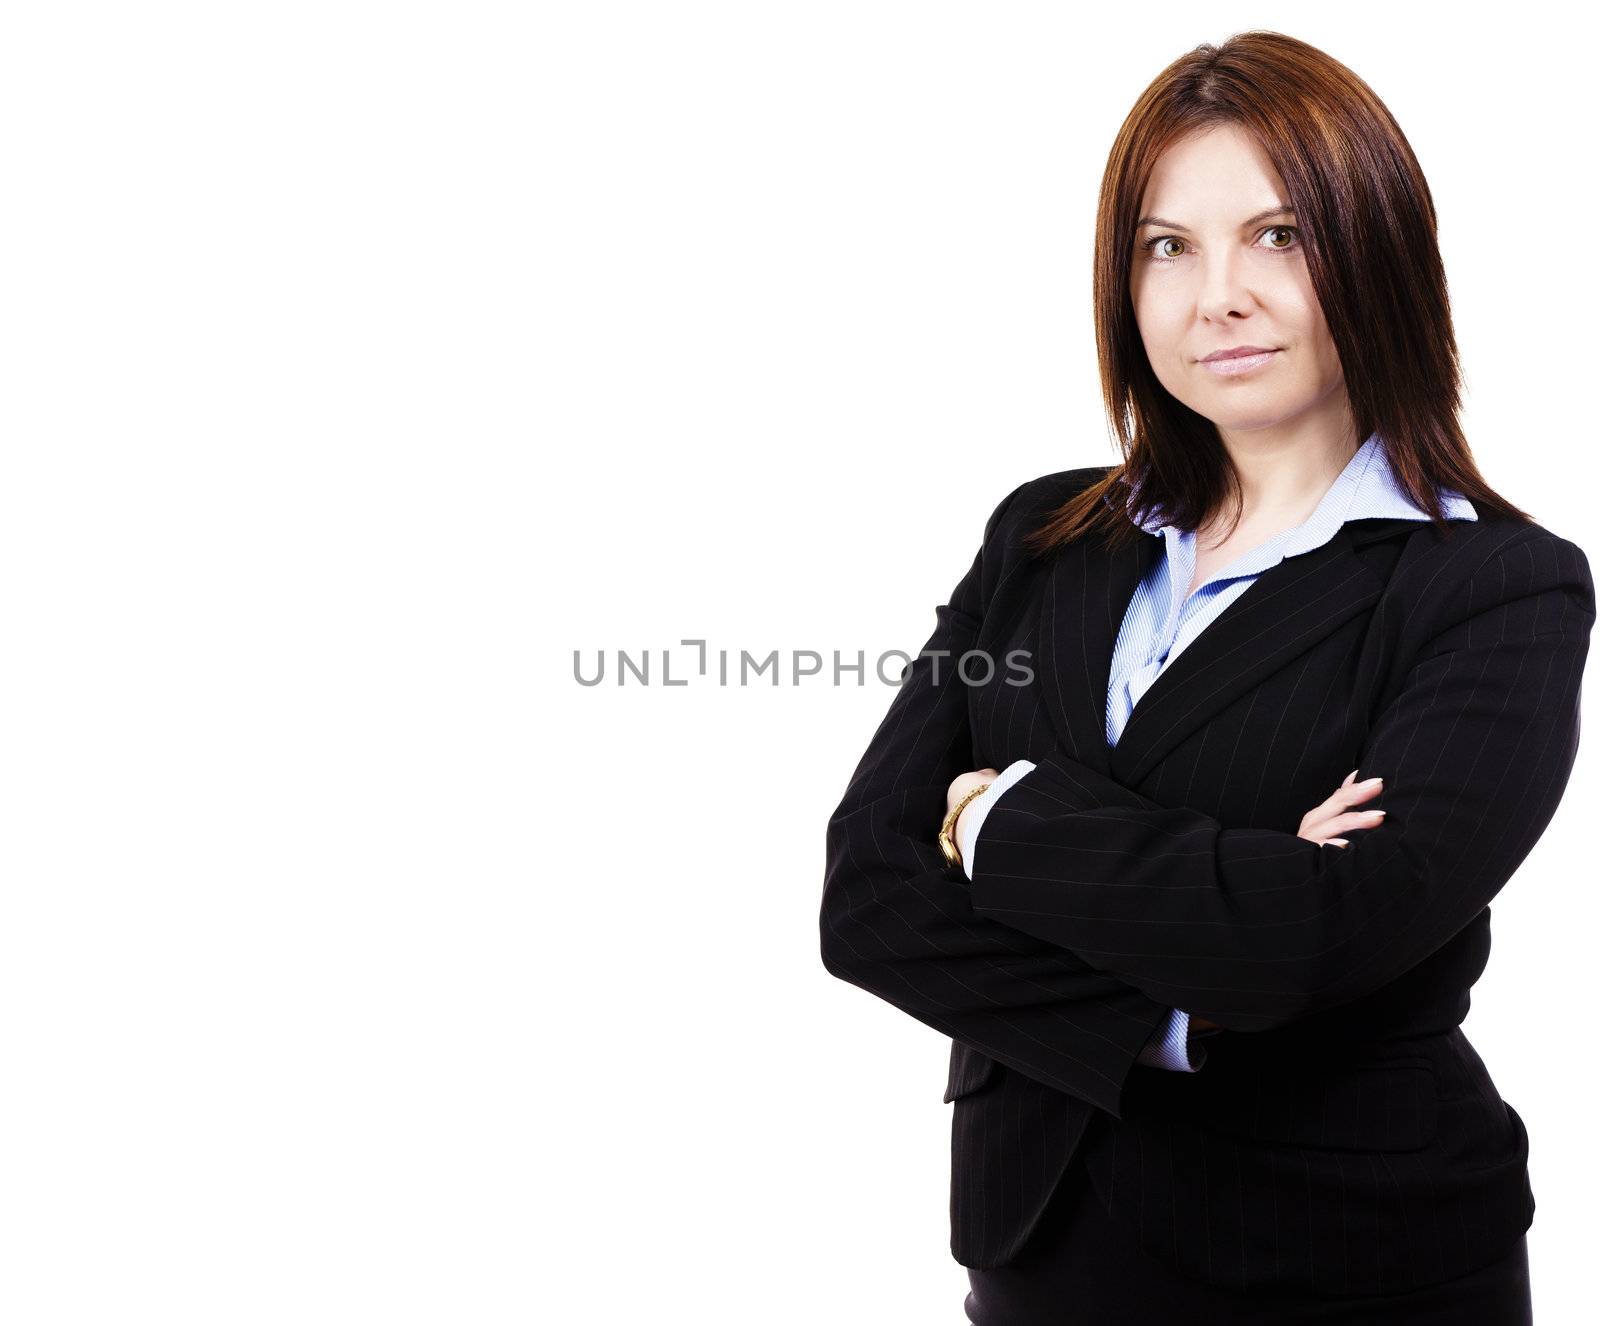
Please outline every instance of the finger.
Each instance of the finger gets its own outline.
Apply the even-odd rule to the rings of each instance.
[[[1383,791],[1385,785],[1382,777],[1378,776],[1353,784],[1343,785],[1322,805],[1330,810],[1337,812],[1369,799]]]
[[[1353,829],[1374,828],[1384,823],[1385,812],[1381,809],[1346,812],[1327,821],[1321,827],[1322,832],[1333,834],[1341,833]]]
[[[1343,787],[1348,786],[1354,778],[1356,773],[1358,772],[1358,769],[1352,769],[1342,781],[1340,786]]]
[[[1323,841],[1329,844],[1344,848],[1349,846],[1348,840],[1343,838],[1331,838]]]

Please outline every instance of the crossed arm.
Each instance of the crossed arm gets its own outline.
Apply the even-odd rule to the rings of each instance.
[[[966,691],[953,662],[974,645],[982,615],[985,553],[982,548],[946,603],[936,608],[937,627],[911,666],[828,823],[824,887],[819,920],[822,961],[829,972],[886,1000],[922,1022],[1026,1075],[1120,1115],[1122,1087],[1142,1048],[1168,1022],[1171,1006],[1094,967],[1059,943],[976,913],[963,870],[946,864],[936,844],[950,780],[974,765]],[[1020,487],[996,508],[985,531],[984,548],[990,547],[993,532]]]
[[[1507,546],[1465,582],[1444,627],[1421,653],[1396,696],[1378,716],[1362,755],[1361,771],[1383,775],[1384,820],[1337,849],[1276,830],[1228,828],[1193,809],[1159,806],[1057,752],[1044,758],[989,808],[977,840],[970,895],[974,912],[1061,945],[1148,995],[1239,1031],[1268,1030],[1364,996],[1411,970],[1468,925],[1488,905],[1538,840],[1561,799],[1578,747],[1581,681],[1596,604],[1587,561],[1575,544],[1549,536]]]
[[[1200,1019],[1192,1020],[1185,1010],[1173,1008],[1166,1021],[1139,1052],[1136,1062],[1170,1071],[1193,1072],[1204,1066],[1207,1052],[1198,1040],[1216,1034],[1217,1027]],[[967,879],[971,879],[978,838],[984,818],[1004,791],[1036,766],[1031,760],[1018,759],[1003,771],[987,770],[982,773],[987,779],[986,790],[966,802],[957,819],[955,833]],[[948,796],[953,801],[965,791],[960,783],[952,783]]]
[[[944,861],[934,842],[952,778],[974,767],[965,690],[952,663],[977,640],[990,538],[1019,487],[991,515],[980,553],[937,614],[937,625],[883,718],[828,825],[820,933],[825,968],[1006,1065],[1118,1115],[1127,1073],[1176,1006],[1237,1031],[1268,1030],[1372,992],[1415,966],[1476,918],[1528,853],[1555,812],[1576,754],[1581,676],[1595,613],[1593,582],[1581,549],[1553,536],[1512,542],[1465,581],[1441,628],[1372,727],[1359,768],[1385,776],[1385,822],[1337,849],[1271,829],[1231,829],[1192,809],[1162,807],[1056,752],[1046,757],[994,805],[984,826],[972,879]]]

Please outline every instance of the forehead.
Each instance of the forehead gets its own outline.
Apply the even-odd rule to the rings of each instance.
[[[1283,181],[1257,141],[1237,125],[1216,125],[1178,140],[1168,146],[1156,159],[1140,205],[1139,215],[1157,214],[1187,224],[1210,222],[1231,225],[1285,198]]]

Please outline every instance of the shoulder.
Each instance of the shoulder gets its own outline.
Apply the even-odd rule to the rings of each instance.
[[[1416,614],[1415,628],[1434,636],[1493,616],[1498,623],[1513,620],[1537,632],[1567,632],[1586,636],[1596,617],[1596,594],[1588,556],[1578,544],[1536,523],[1494,516],[1472,521],[1450,521],[1443,532],[1429,522],[1408,533],[1391,585],[1399,602]]]
[[[981,594],[986,610],[1004,585],[1021,587],[1033,582],[1034,574],[1044,564],[1024,544],[1025,536],[1045,523],[1049,514],[1108,474],[1115,467],[1102,465],[1052,472],[1017,484],[994,506],[986,522],[978,562],[981,567]]]
[[[1522,581],[1532,588],[1564,583],[1587,587],[1592,596],[1593,584],[1587,555],[1579,545],[1536,523],[1494,516],[1472,521],[1449,521],[1445,532],[1430,524],[1420,525],[1411,538],[1411,559],[1416,565],[1434,568],[1449,584],[1474,584],[1504,578]]]
[[[1048,473],[1025,481],[1011,489],[992,511],[986,526],[984,540],[986,547],[996,543],[1013,544],[1026,532],[1041,523],[1044,517],[1089,487],[1105,478],[1117,466],[1095,465]]]

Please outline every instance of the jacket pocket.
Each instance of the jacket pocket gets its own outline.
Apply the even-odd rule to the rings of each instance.
[[[1321,1149],[1400,1152],[1422,1149],[1433,1139],[1437,1127],[1438,1093],[1433,1065],[1425,1058],[1332,1068],[1293,1062],[1255,1067],[1227,1081],[1225,1089],[1198,1093],[1187,1112],[1181,1102],[1175,1108],[1215,1131],[1254,1141]]]
[[[942,1100],[947,1103],[975,1092],[985,1086],[994,1076],[999,1067],[997,1061],[957,1040],[953,1040],[946,1089]]]

